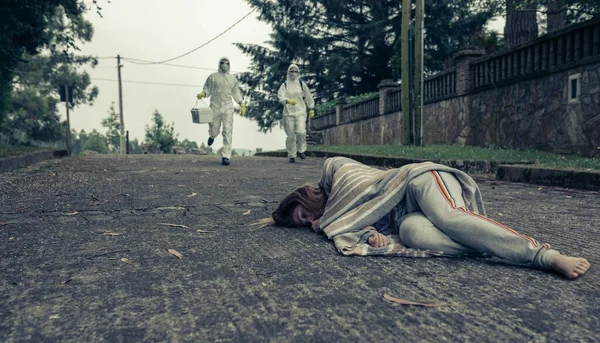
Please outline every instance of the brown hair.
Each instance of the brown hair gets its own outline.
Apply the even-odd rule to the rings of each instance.
[[[322,188],[307,184],[296,189],[285,197],[281,202],[277,208],[271,215],[275,225],[289,227],[294,227],[298,226],[293,220],[292,216],[294,208],[298,205],[302,205],[307,211],[314,212],[324,209],[327,200],[327,196]]]

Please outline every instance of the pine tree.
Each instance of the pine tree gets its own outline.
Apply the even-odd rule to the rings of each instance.
[[[340,96],[351,96],[375,91],[380,80],[401,77],[398,67],[400,57],[401,0],[306,0],[302,1],[276,0],[247,0],[251,6],[258,9],[260,13],[259,19],[271,25],[274,29],[268,47],[256,45],[238,43],[237,47],[252,58],[251,72],[238,76],[251,100],[248,116],[256,120],[262,131],[268,131],[280,116],[282,109],[276,98],[277,89],[284,82],[288,65],[293,62],[299,65],[302,78],[315,93],[317,100],[327,100]],[[427,19],[425,23],[426,30],[436,34],[428,34],[425,39],[426,66],[428,73],[442,69],[444,60],[456,53],[462,45],[467,43],[475,32],[479,32],[485,24],[500,8],[499,0],[459,1],[432,0],[426,2]]]

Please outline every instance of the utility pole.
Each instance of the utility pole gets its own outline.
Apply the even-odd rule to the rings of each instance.
[[[409,51],[409,30],[411,23],[411,0],[402,0],[402,16],[401,41],[402,45],[401,52],[401,75],[402,79],[401,90],[402,100],[401,98],[402,116],[402,141],[404,145],[411,145],[410,135],[411,137],[410,111],[411,113],[410,104],[410,88]]]
[[[118,68],[118,79],[119,99],[119,103],[120,125],[120,154],[126,154],[126,143],[124,126],[123,111],[122,91],[121,72],[121,68],[122,66],[120,62],[120,55],[117,56]]]
[[[71,153],[71,141],[70,122],[69,105],[71,100],[69,94],[69,90],[70,86],[65,85],[64,87],[65,91],[65,98],[67,123],[66,127],[67,147],[68,154],[70,157]]]
[[[414,139],[413,144],[417,146],[423,146],[423,91],[424,51],[424,0],[416,0],[415,29],[415,43],[414,84]]]

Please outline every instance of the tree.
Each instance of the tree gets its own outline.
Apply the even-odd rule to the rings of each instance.
[[[78,134],[75,129],[71,129],[72,154],[76,154],[75,155],[79,154],[84,150],[83,147],[89,138],[87,134],[83,128]]]
[[[187,139],[185,139],[177,144],[178,145],[183,148],[186,149],[187,152],[189,152],[193,149],[198,149],[198,147],[197,142],[193,141],[191,141],[186,138]]]
[[[158,146],[160,150],[164,153],[170,153],[172,149],[177,143],[177,136],[174,132],[174,124],[166,124],[161,114],[156,109],[153,114],[152,121],[153,122],[152,127],[146,126],[145,133],[145,142]]]
[[[107,129],[106,133],[107,145],[110,152],[116,152],[120,151],[120,117],[118,113],[116,113],[113,101],[108,112],[108,117],[102,119],[101,125]]]
[[[79,17],[68,18],[64,10],[60,7],[55,10],[55,15],[48,19],[45,32],[47,45],[36,55],[24,54],[14,70],[13,87],[6,119],[0,130],[12,144],[23,144],[36,141],[51,142],[63,139],[65,132],[63,128],[66,124],[60,123],[57,107],[58,103],[57,90],[57,85],[71,85],[73,89],[73,103],[72,108],[81,104],[92,104],[98,93],[97,87],[90,87],[90,79],[87,73],[78,71],[78,67],[84,64],[96,65],[96,60],[88,56],[74,56],[69,47],[75,43],[65,39],[63,35],[69,35],[72,39],[84,42],[92,41],[93,29],[90,23]],[[26,139],[18,138],[22,136]]]
[[[23,54],[36,55],[42,47],[51,47],[53,38],[62,45],[64,53],[76,48],[76,30],[67,30],[56,32],[48,29],[59,11],[72,23],[76,23],[81,20],[82,15],[89,9],[85,0],[4,0],[0,12],[0,65],[0,126],[6,117],[10,101],[10,95],[16,67],[23,58]],[[101,9],[98,5],[98,0],[91,1],[99,14]]]
[[[257,121],[260,130],[267,131],[274,125],[282,110],[276,98],[277,89],[284,81],[287,68],[290,62],[298,63],[303,79],[316,94],[317,100],[328,100],[340,96],[351,96],[375,91],[380,80],[400,77],[400,71],[396,66],[400,60],[401,0],[300,0],[296,1],[282,0],[247,0],[253,8],[257,8],[260,13],[259,19],[271,25],[274,31],[267,46],[237,43],[237,47],[252,58],[251,72],[238,75],[245,92],[250,96],[250,104],[247,116]],[[428,73],[442,69],[444,60],[456,53],[462,45],[466,44],[474,32],[479,32],[489,19],[500,10],[497,0],[484,0],[476,1],[460,0],[453,2],[441,0],[426,1],[426,13],[432,20],[426,20],[425,25],[427,32],[436,33],[425,35],[426,66]]]
[[[31,145],[37,142],[54,142],[64,137],[65,130],[66,126],[60,122],[56,109],[57,102],[55,98],[42,96],[33,87],[29,87],[12,94],[11,111],[2,129],[6,143],[14,145]]]
[[[142,151],[141,147],[137,138],[133,139],[135,140],[130,141],[130,148],[129,153],[132,154],[141,154],[142,152]]]
[[[505,45],[508,49],[525,43],[536,38],[539,32],[552,32],[572,24],[600,16],[600,2],[596,0],[528,0],[524,1],[506,0],[506,12]],[[537,15],[542,13],[544,16]]]
[[[83,148],[84,151],[87,150],[95,151],[99,153],[104,154],[108,153],[108,149],[106,145],[106,138],[94,129],[90,134],[88,140],[84,143]]]
[[[537,11],[536,12],[537,5],[535,2],[529,1],[506,0],[506,22],[504,30],[504,43],[506,49],[510,49],[526,43],[537,38],[538,34]],[[517,2],[522,6],[517,8]]]

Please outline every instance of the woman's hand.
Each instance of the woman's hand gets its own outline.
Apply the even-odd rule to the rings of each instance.
[[[378,232],[375,232],[375,234],[369,237],[367,242],[370,245],[377,248],[385,246],[389,244],[389,238],[384,235]]]
[[[319,219],[315,220],[311,222],[311,227],[314,232],[320,232],[319,225]]]

